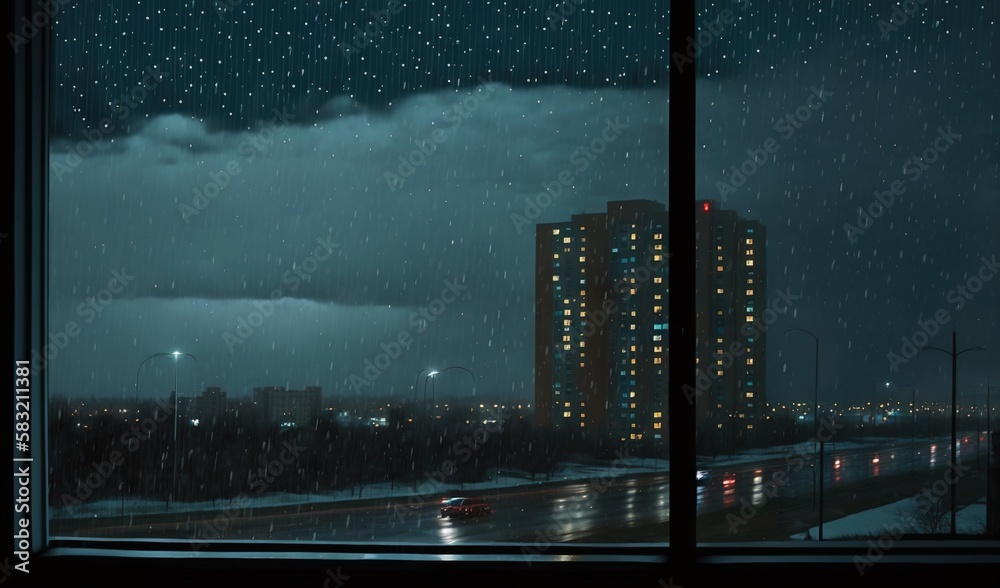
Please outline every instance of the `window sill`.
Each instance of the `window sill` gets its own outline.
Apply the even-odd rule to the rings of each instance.
[[[51,549],[32,558],[32,578],[44,585],[82,579],[105,586],[178,585],[188,581],[202,586],[206,581],[258,585],[338,586],[335,579],[349,577],[344,586],[395,585],[420,583],[437,586],[507,586],[525,582],[570,586],[619,586],[626,577],[628,586],[730,586],[765,579],[769,586],[800,586],[810,579],[822,578],[822,585],[840,583],[861,585],[945,582],[955,583],[956,578],[986,577],[1000,568],[1000,543],[991,540],[916,541],[891,548],[859,572],[858,558],[866,558],[870,545],[866,542],[827,542],[805,546],[772,543],[700,545],[696,561],[671,563],[661,546],[552,546],[550,552],[534,556],[529,566],[519,547],[488,545],[447,546],[402,544],[374,546],[255,542],[216,543],[195,553],[185,542],[96,540],[53,540]]]

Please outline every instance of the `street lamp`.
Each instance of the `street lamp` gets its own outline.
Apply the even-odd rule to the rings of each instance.
[[[417,415],[416,414],[416,402],[418,386],[418,382],[421,375],[425,372],[430,370],[432,368],[425,368],[420,370],[415,377],[413,389],[413,409],[414,413],[413,418],[415,423]]]
[[[980,423],[982,411],[979,410],[978,403],[974,407],[977,414],[976,425],[976,439],[977,469],[979,466],[979,461],[981,453],[980,435],[982,427]],[[981,398],[987,398],[987,414],[989,410],[989,400],[988,395],[981,392],[966,392],[963,396],[972,396],[975,402]],[[987,429],[989,424],[989,420],[987,416]]]
[[[953,464],[958,465],[957,461],[957,357],[968,351],[987,350],[983,347],[974,347],[957,352],[957,333],[953,329],[952,338],[952,350],[948,351],[940,348],[927,346],[922,350],[933,350],[948,354],[952,359],[952,381],[951,430],[952,434],[951,445],[951,458]],[[956,535],[957,495],[957,477],[951,486],[951,535]]]
[[[473,380],[473,395],[475,394],[476,380],[475,374],[469,369],[462,366],[454,365],[438,370],[434,370],[431,368],[424,368],[417,373],[414,383],[414,405],[416,404],[417,386],[420,376],[429,370],[429,373],[424,377],[423,394],[421,412],[426,411],[427,389],[427,382],[430,378],[432,391],[431,402],[431,417],[434,418],[434,408],[435,386],[434,377],[446,371],[457,369],[462,370],[470,374]],[[417,446],[415,430],[416,424],[416,410],[414,410],[414,449]],[[417,480],[415,476],[414,487],[416,487]],[[423,460],[421,459],[421,467]]]
[[[179,414],[178,409],[179,391],[177,385],[177,362],[181,356],[187,356],[192,358],[197,365],[197,359],[192,354],[176,351],[171,354],[175,358],[174,369],[174,422],[173,433],[174,455],[172,489],[167,501],[166,509],[169,510],[170,499],[174,498],[177,489],[178,467],[178,454],[179,450],[178,427]]]
[[[871,411],[872,433],[872,437],[874,440],[877,427],[875,418],[876,396],[876,390],[877,384],[873,384],[873,392],[871,404]],[[884,382],[887,390],[892,382]]]
[[[434,377],[440,372],[436,371],[432,371],[424,377],[423,394],[422,406],[424,410],[426,410],[427,404],[427,383],[430,379],[432,388],[431,405],[430,412],[431,410],[431,419],[435,418],[434,417]]]
[[[171,353],[159,352],[146,357],[139,365],[137,369],[135,383],[135,398],[136,410],[138,414],[138,391],[139,377],[142,366],[151,359],[163,356],[173,356],[175,360],[174,369],[174,396],[175,400],[174,407],[174,414],[175,418],[173,443],[176,444],[177,432],[177,361],[181,355],[188,356],[197,363],[196,359],[192,354],[175,351]],[[177,470],[176,465],[176,453],[175,456],[175,464],[174,473],[175,479]],[[122,513],[124,517],[124,493],[123,495]],[[166,506],[169,508],[169,498]]]
[[[814,347],[815,351],[814,360],[814,427],[815,437],[819,442],[819,458],[818,466],[813,468],[813,486],[814,490],[813,495],[814,509],[816,498],[816,485],[817,469],[819,470],[819,525],[818,536],[819,540],[823,540],[824,515],[823,510],[823,490],[824,486],[823,477],[824,451],[824,442],[820,434],[819,423],[818,385],[819,379],[819,338],[813,333],[805,329],[797,328],[793,328],[785,331],[785,335],[791,332],[801,332],[806,334],[814,339]]]
[[[915,451],[915,400],[916,388],[910,385],[897,384],[897,388],[909,389],[911,392],[911,401],[910,405],[911,419],[911,475],[914,471]]]

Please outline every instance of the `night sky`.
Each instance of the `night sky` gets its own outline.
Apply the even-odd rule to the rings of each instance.
[[[322,386],[324,391],[407,398],[421,368],[463,365],[477,373],[477,394],[532,398],[534,229],[511,220],[563,169],[573,172],[573,184],[534,220],[553,223],[576,213],[604,211],[606,201],[639,198],[667,201],[668,2],[527,1],[243,2],[223,11],[210,1],[66,4],[55,25],[50,251],[50,333],[72,333],[48,366],[52,394],[132,396],[139,362],[152,353],[179,350],[195,355],[198,363],[177,363],[182,395],[219,385],[236,397],[259,385]],[[703,3],[701,23],[730,12],[733,21],[710,25],[699,50],[698,192],[767,225],[769,288],[801,294],[790,315],[780,317],[769,333],[769,401],[812,399],[812,340],[781,334],[789,327],[808,328],[821,338],[821,396],[834,402],[868,400],[875,382],[917,386],[925,399],[943,401],[950,381],[950,358],[928,351],[892,372],[887,356],[939,310],[950,314],[928,345],[948,348],[951,328],[959,329],[959,347],[986,346],[960,358],[962,388],[1000,381],[1000,273],[959,307],[954,291],[1000,253],[998,163],[997,2],[963,2],[925,4],[890,30],[878,22],[892,17],[893,2],[720,1]],[[349,379],[404,333],[414,342],[369,386],[351,387]],[[843,227],[897,180],[898,196],[864,233],[849,239]],[[172,359],[151,360],[140,377],[140,395],[166,397],[172,387]],[[719,185],[770,139],[773,153],[735,191],[720,194]],[[571,157],[608,127],[617,120],[621,133],[582,170]],[[237,329],[276,289],[285,299],[243,340]],[[446,280],[466,287],[430,321],[419,314],[448,288]],[[386,178],[421,146],[435,149],[400,182]],[[458,369],[438,378],[437,393],[468,391],[470,382]],[[78,162],[66,156],[87,135],[101,138],[95,150]],[[949,127],[952,138],[924,164],[913,162]],[[214,195],[193,215],[195,190]],[[126,285],[108,281],[124,269]],[[909,389],[887,394],[909,401]],[[826,101],[807,106],[820,89]]]

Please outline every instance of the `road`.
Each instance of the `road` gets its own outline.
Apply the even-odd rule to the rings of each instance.
[[[669,474],[628,475],[605,480],[526,486],[485,493],[495,511],[492,515],[464,520],[440,518],[438,508],[445,495],[415,499],[411,507],[407,498],[372,500],[356,503],[332,503],[200,513],[175,513],[101,519],[52,520],[52,536],[181,538],[197,546],[199,542],[218,539],[258,539],[272,541],[305,541],[455,544],[524,543],[540,545],[571,541],[651,542],[668,540],[669,502]],[[757,521],[759,527],[784,537],[811,524],[813,481],[811,458],[795,472],[796,461],[777,454],[743,465],[711,468],[712,482],[698,489],[699,537],[703,520],[707,535],[724,541],[718,522],[746,502],[769,512]],[[914,468],[913,484],[948,466],[949,445],[925,440],[916,444],[914,456],[908,441],[877,449],[837,450],[835,446],[827,446],[825,476],[828,512],[840,516],[877,505],[879,492],[898,491],[898,480]],[[841,491],[861,488],[869,500],[848,500]],[[769,522],[775,516],[788,516],[788,521]],[[794,509],[803,514],[797,518],[788,514]],[[896,494],[885,494],[884,505]]]

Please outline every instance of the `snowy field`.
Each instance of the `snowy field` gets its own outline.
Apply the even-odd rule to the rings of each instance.
[[[905,513],[914,514],[915,504],[911,497],[896,502],[850,515],[824,524],[824,539],[851,539],[863,536],[876,538],[884,534],[891,535],[898,532],[906,520]],[[986,515],[986,501],[985,497],[976,502],[959,509],[956,514],[957,534],[981,534],[985,531]],[[818,539],[818,525],[808,531],[809,539]],[[805,532],[791,536],[792,539],[806,540],[807,536]],[[945,514],[943,523],[946,528],[950,525],[950,512]],[[924,532],[920,529],[914,529],[914,533]]]

